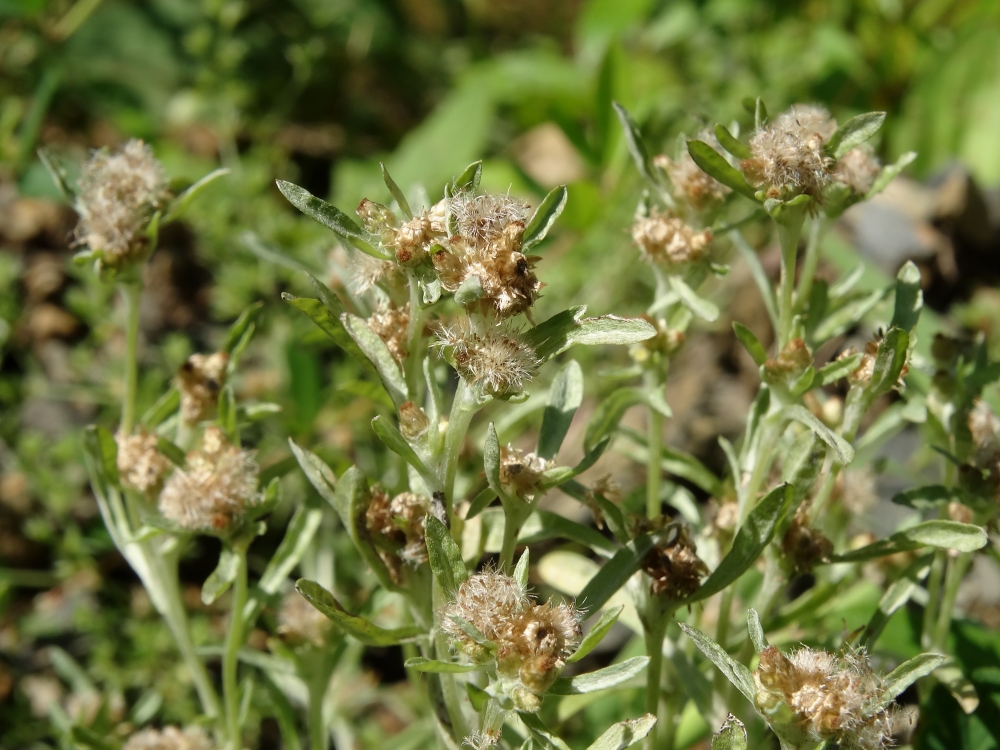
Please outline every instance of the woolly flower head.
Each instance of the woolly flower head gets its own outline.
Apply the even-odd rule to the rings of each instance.
[[[165,204],[167,193],[166,182],[161,165],[155,158],[150,148],[140,140],[130,140],[117,151],[99,150],[83,165],[78,181],[78,191],[75,206],[80,218],[76,231],[76,240],[99,254],[104,265],[117,269],[142,256],[146,248],[145,228],[155,210]]]
[[[635,218],[632,229],[632,236],[635,243],[642,251],[644,259],[652,263],[663,263],[669,265],[677,265],[701,259],[712,239],[712,234],[710,230],[697,231],[688,225],[680,218],[660,213],[655,213],[649,216]]]
[[[832,542],[819,531],[809,526],[808,504],[803,503],[798,508],[789,527],[782,540],[781,547],[785,564],[793,573],[801,574],[810,572],[817,563],[829,562],[834,550]]]
[[[540,361],[533,349],[525,343],[518,332],[506,325],[480,325],[463,318],[451,327],[443,327],[439,330],[437,345],[450,350],[457,372],[468,383],[482,388],[491,395],[499,396],[520,392],[537,371]]]
[[[666,171],[672,187],[672,192],[676,198],[699,210],[722,201],[732,190],[716,180],[700,169],[685,148],[676,161],[662,154],[654,158],[654,163]],[[696,134],[695,139],[706,143],[718,152],[723,150],[712,130],[705,129]]]
[[[824,152],[824,147],[838,126],[825,109],[806,105],[795,105],[751,136],[749,146],[753,156],[741,162],[744,174],[752,186],[768,189],[769,197],[786,198],[805,193],[818,199],[829,181],[832,161]]]
[[[478,195],[468,192],[459,192],[451,198],[449,206],[458,230],[458,235],[475,248],[482,248],[489,244],[500,240],[505,230],[512,225],[518,223],[523,224],[527,217],[527,205],[519,202],[506,194],[482,194]]]
[[[164,478],[173,467],[169,459],[158,450],[158,436],[141,429],[134,435],[117,434],[115,439],[118,447],[117,465],[121,481],[124,486],[144,493],[154,491],[159,488]]]
[[[388,494],[377,485],[372,488],[365,518],[366,527],[373,536],[381,558],[386,564],[394,580],[402,582],[402,562],[415,567],[428,560],[424,528],[424,519],[431,510],[431,501],[426,497],[409,492],[401,493],[390,500]]]
[[[459,617],[474,625],[486,639],[496,642],[500,640],[530,601],[526,589],[513,578],[493,570],[486,570],[468,578],[459,586],[455,601],[446,604],[440,611],[442,630],[465,646],[478,646],[451,617]]]
[[[225,352],[217,352],[209,355],[199,354],[192,354],[178,370],[175,382],[181,395],[180,414],[185,423],[192,424],[208,419],[213,415],[222,389],[226,382],[229,354]]]
[[[878,708],[881,695],[879,680],[872,672],[866,655],[859,650],[838,656],[804,647],[787,656],[774,647],[768,647],[761,653],[760,664],[754,674],[757,707],[763,712],[775,730],[796,746],[808,741],[836,740],[841,747],[862,750],[876,750],[888,744],[891,732],[888,714]],[[785,708],[792,713],[791,717],[785,716]]]
[[[390,303],[383,305],[367,319],[368,326],[385,344],[393,358],[398,362],[402,362],[408,354],[407,345],[407,337],[410,318],[410,309],[408,303],[401,307],[397,307]]]
[[[832,177],[835,181],[847,186],[853,193],[863,196],[871,190],[875,181],[881,172],[881,165],[870,145],[863,144],[849,151],[838,160],[833,170]]]
[[[510,446],[501,447],[499,477],[501,483],[505,489],[512,492],[523,499],[530,501],[534,499],[544,472],[550,467],[550,462],[538,456],[534,453],[525,453]]]
[[[285,595],[277,614],[278,627],[277,632],[285,639],[295,644],[310,644],[317,647],[322,647],[328,634],[330,633],[332,624],[330,620],[309,603],[303,596],[296,591],[292,591]]]
[[[400,277],[400,270],[396,263],[390,260],[383,260],[361,252],[355,252],[351,254],[349,284],[353,292],[360,295],[372,289],[384,280],[392,280]]]
[[[675,534],[666,543],[656,546],[648,553],[643,562],[643,569],[652,579],[650,590],[655,595],[661,595],[670,599],[682,599],[692,595],[701,587],[701,582],[709,573],[708,567],[697,554],[697,548],[685,525],[677,525]]]
[[[174,471],[160,495],[158,508],[163,516],[189,530],[224,535],[238,526],[245,512],[258,502],[257,484],[259,468],[251,453],[231,445],[220,428],[211,425],[205,431],[201,449],[187,454],[185,468]]]
[[[154,729],[145,729],[132,734],[121,750],[214,750],[215,746],[203,730],[196,728],[181,729],[176,727],[166,727],[162,730]]]

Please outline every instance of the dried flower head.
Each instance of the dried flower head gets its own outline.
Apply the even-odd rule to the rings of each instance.
[[[463,190],[452,197],[449,206],[460,236],[473,248],[482,249],[493,243],[501,240],[504,234],[512,224],[520,224],[522,228],[527,217],[527,205],[512,198],[507,194],[474,194]]]
[[[813,363],[813,352],[801,338],[793,338],[785,345],[776,357],[765,362],[764,367],[769,376],[782,379],[797,378]]]
[[[493,657],[467,634],[452,617],[460,618],[470,623],[488,640],[499,643],[530,602],[527,592],[513,577],[488,569],[470,577],[460,584],[454,601],[447,604],[440,610],[441,630],[456,640],[463,651],[476,661],[488,660]]]
[[[875,367],[879,346],[879,340],[874,340],[866,343],[859,365],[847,375],[847,380],[851,386],[865,387],[871,383],[875,373]],[[897,381],[892,387],[902,389],[904,385],[904,378],[908,372],[908,365],[904,363]],[[838,359],[849,357],[857,353],[855,348],[851,347],[839,355]]]
[[[833,180],[847,186],[855,194],[866,195],[872,188],[881,171],[881,165],[870,145],[863,144],[849,151],[837,161],[832,173]]]
[[[140,140],[130,140],[117,151],[101,150],[96,152],[82,168],[78,181],[78,194],[74,205],[80,217],[76,232],[77,241],[100,254],[102,264],[115,269],[142,258],[148,246],[145,229],[154,212],[165,203],[167,196],[166,182],[161,165],[154,157],[150,148]]]
[[[396,231],[392,243],[394,254],[398,263],[405,266],[415,265],[426,258],[428,249],[432,241],[437,237],[444,237],[439,233],[435,232],[430,217],[426,214],[420,214],[402,225]]]
[[[215,746],[205,732],[198,728],[188,728],[166,727],[162,730],[152,729],[145,729],[132,734],[121,750],[214,750]]]
[[[643,562],[643,569],[652,579],[651,590],[654,595],[663,595],[670,599],[682,599],[692,595],[699,589],[702,579],[709,574],[708,566],[697,556],[697,548],[686,526],[678,525],[674,536],[668,543],[653,548],[647,555]]]
[[[211,426],[205,430],[201,449],[187,454],[185,468],[174,471],[159,497],[159,510],[164,517],[189,530],[225,535],[238,526],[246,510],[256,504],[259,498],[257,487],[259,468],[251,453],[233,446],[219,427]]]
[[[225,384],[229,359],[229,354],[225,352],[217,352],[210,355],[192,354],[177,371],[176,383],[181,395],[180,414],[186,424],[193,424],[210,418],[214,413],[221,391]]]
[[[407,356],[408,330],[410,319],[410,309],[408,303],[400,308],[389,303],[382,306],[367,319],[368,326],[385,344],[393,358],[398,362],[402,362]]]
[[[804,503],[798,507],[790,526],[783,538],[781,546],[785,562],[793,573],[801,574],[810,572],[817,563],[829,561],[833,553],[833,543],[820,532],[809,527],[808,505]]]
[[[351,254],[351,264],[350,269],[351,273],[350,286],[355,293],[360,295],[376,286],[385,279],[394,278],[400,276],[400,270],[396,263],[390,260],[381,260],[365,253],[357,252]]]
[[[649,216],[635,218],[632,228],[632,238],[642,251],[645,261],[676,265],[700,260],[712,239],[712,234],[710,230],[697,231],[685,223],[682,219],[661,213],[655,213]]]
[[[439,328],[437,345],[450,350],[457,372],[467,382],[497,396],[520,392],[537,371],[540,361],[532,348],[525,343],[518,332],[506,325],[478,325],[466,319],[461,319],[453,326]]]
[[[322,647],[332,628],[332,622],[314,607],[300,594],[296,591],[291,591],[283,597],[281,605],[277,615],[278,625],[277,632],[283,638],[293,644],[310,644],[317,647]]]
[[[504,489],[515,494],[525,500],[530,501],[534,499],[544,472],[551,466],[550,462],[538,456],[534,453],[525,453],[508,445],[501,448],[499,476]]]
[[[136,434],[126,435],[120,432],[115,436],[118,448],[117,465],[121,482],[123,486],[145,493],[153,493],[159,489],[165,477],[173,467],[169,459],[158,450],[158,436],[140,427]]]
[[[698,210],[722,201],[731,193],[731,189],[715,180],[701,169],[685,149],[676,161],[662,154],[654,158],[654,162],[666,172],[671,183],[673,195],[679,200]],[[721,152],[722,148],[712,130],[704,128],[694,138],[713,147],[717,152]]]
[[[381,246],[389,246],[393,244],[396,233],[397,219],[394,213],[388,207],[365,198],[359,204],[356,211],[366,231],[379,238]]]
[[[473,750],[488,750],[498,745],[501,735],[500,730],[487,730],[482,731],[478,730],[473,731],[464,739],[463,746],[467,746]]]
[[[561,673],[569,656],[574,652],[580,641],[582,633],[579,612],[566,603],[554,605],[550,602],[544,605],[530,604],[516,619],[500,643],[497,651],[498,673],[512,677],[516,675],[523,687],[532,694],[540,695],[546,691]]]
[[[774,647],[768,647],[761,654],[759,667],[754,673],[757,707],[766,715],[774,730],[796,745],[808,741],[837,740],[841,747],[862,750],[876,750],[887,745],[890,738],[888,715],[877,708],[881,694],[879,681],[873,673],[864,652],[857,651],[838,656],[804,647],[787,657]],[[783,705],[793,713],[790,722],[780,715]]]
[[[753,156],[742,161],[742,169],[749,183],[755,187],[767,189],[769,197],[787,198],[800,194],[807,194],[819,199],[825,186],[829,183],[832,160],[824,152],[824,146],[836,130],[836,123],[825,109],[806,105],[795,105],[755,133],[750,139],[749,146]]]
[[[414,566],[427,561],[424,527],[424,520],[432,508],[428,498],[409,492],[401,493],[390,500],[388,494],[377,485],[371,489],[369,504],[366,513],[366,526],[376,542],[380,556],[386,564],[394,580],[402,582],[402,562]]]

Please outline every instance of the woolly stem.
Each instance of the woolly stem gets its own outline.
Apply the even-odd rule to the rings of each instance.
[[[134,281],[119,283],[119,289],[125,306],[126,324],[125,376],[121,428],[122,433],[126,435],[131,434],[135,426],[138,376],[137,369],[138,336],[139,324],[139,302],[141,290],[141,283]]]
[[[441,476],[447,511],[450,517],[454,503],[454,489],[458,459],[464,440],[473,416],[479,408],[474,395],[464,379],[460,378],[450,414],[445,436],[444,449],[439,472]]]
[[[246,553],[244,549],[235,549],[238,559],[237,575],[234,582],[229,627],[226,639],[223,663],[223,690],[229,750],[241,750],[242,746],[241,729],[239,723],[239,692],[237,680],[237,674],[239,651],[243,644],[244,636],[243,629],[243,610],[247,602],[248,586],[248,574]]]
[[[794,288],[797,252],[805,210],[801,207],[795,207],[786,211],[784,216],[777,222],[781,256],[779,291],[779,312],[778,352],[791,340],[794,306]]]
[[[660,717],[659,710],[663,661],[663,645],[665,634],[665,618],[659,618],[656,623],[647,623],[645,635],[646,650],[649,662],[646,668],[647,684],[645,699],[645,712]],[[660,721],[653,725],[645,741],[645,750],[661,750],[657,738]]]

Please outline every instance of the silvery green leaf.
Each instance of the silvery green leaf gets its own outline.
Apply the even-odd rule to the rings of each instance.
[[[639,171],[652,186],[659,186],[660,182],[642,138],[641,133],[637,124],[625,108],[617,102],[611,102],[621,124],[628,149]]]
[[[492,421],[488,426],[486,440],[484,447],[484,467],[487,481],[489,486],[498,497],[505,503],[510,499],[500,480],[501,451],[495,427]]]
[[[522,245],[522,252],[525,252],[541,242],[547,235],[552,226],[564,209],[568,199],[568,192],[566,186],[558,186],[548,193],[526,226],[524,231]]]
[[[698,140],[689,140],[688,145],[688,151],[695,163],[707,174],[715,180],[750,199],[757,203],[756,191],[747,182],[742,173],[730,165],[725,158],[708,144]]]
[[[299,298],[287,293],[282,293],[282,299],[289,303],[311,320],[339,346],[373,375],[377,375],[377,370],[373,364],[347,332],[339,316],[345,311],[338,301],[338,307],[332,309],[319,300],[310,298]]]
[[[477,713],[481,713],[486,707],[491,697],[487,692],[470,682],[465,682],[466,691],[473,708]]]
[[[737,338],[750,355],[755,363],[759,366],[764,364],[767,359],[767,355],[763,346],[754,334],[745,326],[738,322],[734,321],[733,326],[734,332]]]
[[[536,454],[546,460],[554,458],[558,452],[567,433],[577,410],[582,402],[584,388],[582,371],[579,364],[574,360],[570,360],[559,372],[554,379],[549,391],[548,402],[544,411],[536,450]]]
[[[574,467],[557,466],[551,467],[543,472],[538,488],[541,492],[561,485],[592,467],[601,457],[610,443],[611,437],[607,436],[593,447],[589,449],[579,463]]]
[[[901,328],[893,327],[885,335],[879,344],[875,359],[872,378],[867,388],[867,394],[869,398],[874,398],[887,392],[897,386],[908,356],[909,336],[907,332]]]
[[[325,226],[359,250],[382,261],[389,257],[371,245],[367,233],[349,217],[334,206],[313,195],[303,188],[286,181],[278,180],[276,184],[284,196],[297,208],[311,218]]]
[[[792,405],[784,408],[785,417],[799,422],[810,430],[820,439],[828,445],[836,452],[839,462],[843,465],[847,465],[853,460],[854,450],[848,442],[834,432],[810,412],[800,405]]]
[[[768,644],[763,631],[759,616],[755,609],[751,608],[748,611],[748,629],[750,638],[756,652],[759,654],[766,648]]]
[[[558,678],[548,692],[557,695],[573,695],[590,693],[612,688],[629,680],[641,673],[646,667],[650,658],[646,656],[637,656],[595,671],[568,678]]]
[[[302,558],[309,546],[322,520],[323,512],[318,508],[310,508],[306,506],[298,506],[288,525],[284,536],[275,553],[269,561],[258,583],[259,588],[267,594],[272,595],[278,592],[282,584]]]
[[[649,534],[644,534],[626,545],[613,556],[586,585],[577,598],[577,606],[586,618],[600,609],[628,580],[641,566],[643,561],[654,545],[653,537]]]
[[[483,164],[482,159],[470,164],[459,176],[455,178],[452,184],[454,194],[464,191],[474,191],[478,189],[480,184],[482,174]]]
[[[235,580],[238,573],[240,559],[239,555],[225,547],[221,551],[217,566],[205,581],[201,590],[201,599],[205,605],[211,605],[226,591]]]
[[[163,223],[173,221],[180,217],[192,200],[196,196],[214,181],[230,173],[229,168],[221,168],[213,171],[191,185],[175,197],[168,205],[166,214],[163,218]]]
[[[408,399],[408,389],[404,378],[396,361],[380,337],[372,331],[364,319],[345,312],[341,316],[341,321],[348,334],[374,366],[384,386],[397,408]]]
[[[754,108],[755,129],[759,130],[765,127],[768,122],[768,113],[762,98],[757,97]]]
[[[523,589],[527,589],[528,579],[530,559],[530,551],[526,548],[519,559],[513,572],[513,577]]]
[[[737,532],[730,550],[696,593],[682,601],[692,603],[706,598],[724,589],[739,578],[754,564],[771,540],[778,522],[787,508],[792,496],[792,486],[787,484],[782,484],[772,490],[754,506]]]
[[[413,657],[404,661],[404,667],[420,672],[443,673],[466,673],[485,669],[485,665],[466,664],[462,664],[454,662],[446,662],[420,657]]]
[[[916,152],[911,151],[905,153],[899,157],[895,163],[884,167],[871,188],[865,197],[866,200],[870,199],[885,189],[892,180],[901,173],[903,169],[915,160],[917,156]]]
[[[357,550],[384,588],[394,592],[399,590],[371,539],[365,518],[371,497],[365,477],[356,466],[352,466],[338,479],[333,496],[333,505]]]
[[[389,646],[396,645],[404,641],[410,641],[427,633],[422,627],[415,625],[392,629],[385,629],[362,617],[348,614],[332,595],[316,582],[305,579],[299,579],[296,584],[296,590],[341,630],[363,644],[373,646]]]
[[[913,550],[927,546],[964,552],[972,552],[985,546],[988,540],[985,530],[979,526],[944,520],[932,520],[923,522],[872,544],[831,557],[831,562],[860,562],[900,552]]]
[[[400,209],[407,219],[413,219],[413,214],[405,196],[396,183],[390,175],[384,163],[380,162],[381,173],[385,184]]]
[[[657,720],[656,716],[648,713],[641,717],[616,723],[607,730],[593,743],[586,750],[624,750],[644,740],[655,724]]]
[[[321,459],[313,453],[297,445],[290,437],[288,441],[295,458],[307,478],[316,490],[333,508],[337,509],[337,501],[335,497],[335,491],[337,480],[333,470]]]
[[[825,147],[826,152],[835,159],[840,159],[849,151],[869,140],[881,129],[886,117],[886,112],[870,112],[853,117],[842,125],[838,129],[831,137]]]
[[[716,124],[714,130],[716,137],[721,145],[727,152],[740,159],[750,159],[753,155],[749,148],[732,135],[728,129],[721,124]]]
[[[948,657],[940,654],[930,653],[922,653],[904,662],[882,679],[881,686],[881,700],[879,707],[883,709],[912,684],[922,677],[928,675],[947,661]]]
[[[436,483],[436,479],[433,474],[426,466],[397,428],[383,415],[378,415],[372,421],[373,430],[383,444],[402,458],[420,474],[426,482]]]
[[[682,279],[676,275],[672,274],[668,276],[668,281],[671,288],[690,311],[707,322],[714,322],[718,317],[720,308],[712,302],[700,296]]]
[[[468,573],[459,548],[445,525],[433,515],[426,515],[425,520],[425,538],[429,561],[432,572],[448,598],[453,601],[460,584],[468,578]]]
[[[481,282],[478,276],[472,275],[465,279],[454,294],[454,299],[459,305],[466,306],[471,304],[481,299],[484,293]]]
[[[895,288],[895,304],[894,313],[891,325],[911,333],[917,322],[923,303],[920,271],[912,261],[907,261],[897,275],[897,280]]]
[[[624,608],[624,604],[605,610],[583,639],[575,652],[567,660],[568,664],[581,660],[591,652],[596,647],[617,621]]]
[[[680,624],[680,628],[691,638],[702,653],[719,668],[731,683],[754,705],[756,690],[752,674],[747,667],[731,658],[727,652],[712,639],[700,631],[685,624]]]
[[[908,602],[914,591],[918,588],[930,569],[931,555],[924,555],[909,565],[895,582],[884,593],[879,603],[878,608],[868,623],[858,642],[859,647],[869,649],[875,643],[893,614]]]
[[[719,732],[713,735],[711,742],[711,750],[747,750],[748,746],[748,739],[745,727],[734,715],[729,714],[725,722]]]

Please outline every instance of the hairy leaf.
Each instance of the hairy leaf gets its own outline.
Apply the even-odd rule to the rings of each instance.
[[[564,209],[568,199],[568,192],[566,186],[558,186],[548,193],[526,226],[524,231],[522,245],[522,252],[526,252],[544,239],[555,222]]]
[[[680,628],[691,638],[702,653],[719,668],[731,683],[753,704],[755,700],[756,689],[751,672],[747,667],[731,658],[727,652],[712,639],[700,631],[685,624],[680,624]]]
[[[544,411],[536,452],[541,458],[550,459],[556,456],[569,429],[576,412],[582,402],[584,389],[582,368],[575,360],[570,360],[555,377],[549,391],[548,402]]]
[[[568,678],[558,678],[548,692],[558,695],[568,695],[583,694],[600,691],[613,687],[627,681],[641,673],[650,661],[648,656],[637,656],[592,672]]]
[[[742,173],[730,165],[724,158],[708,144],[698,140],[689,140],[688,145],[688,151],[695,163],[707,174],[722,184],[756,202],[757,200],[754,189],[747,183]]]

